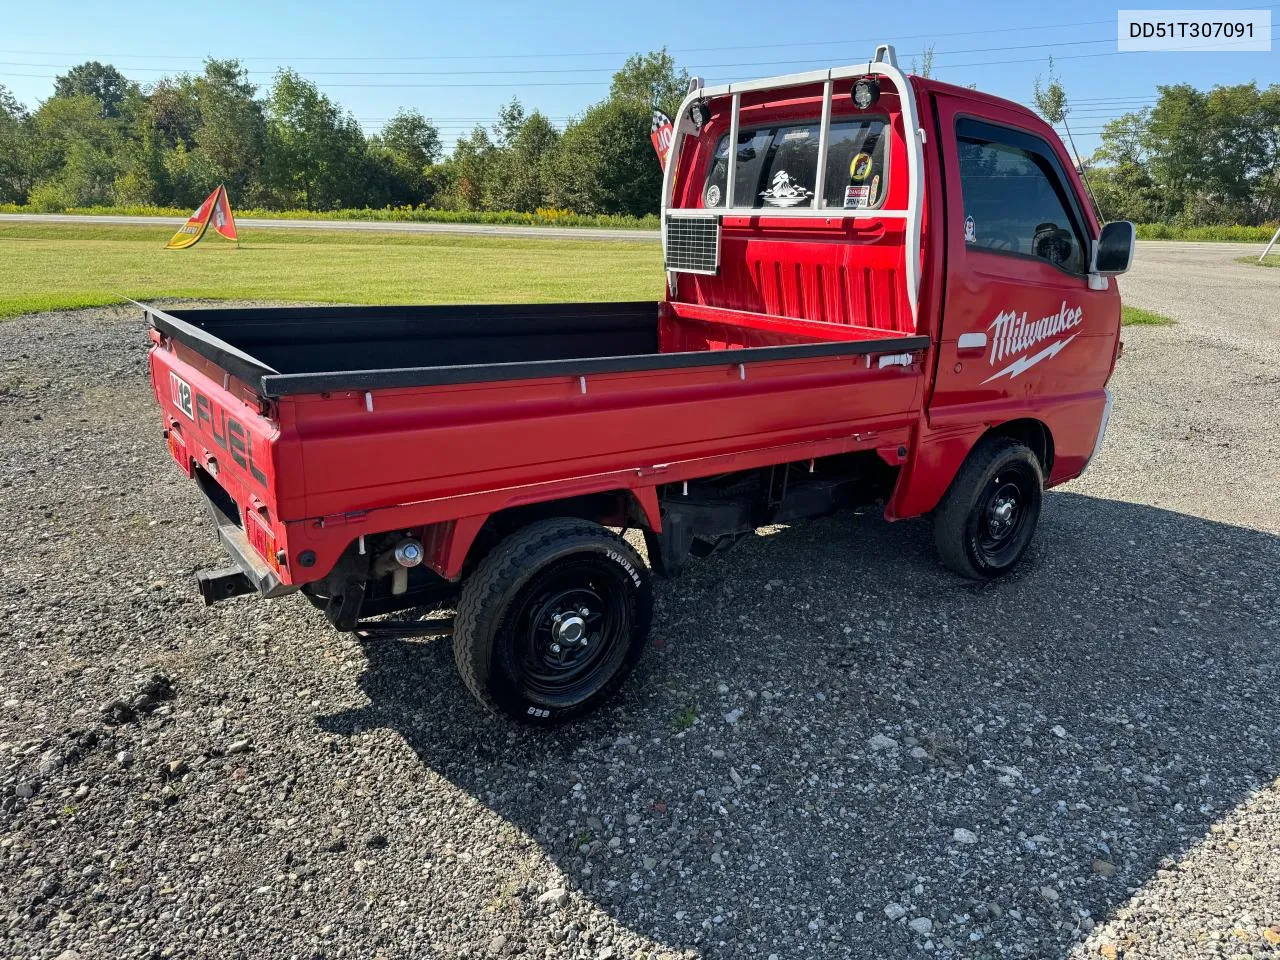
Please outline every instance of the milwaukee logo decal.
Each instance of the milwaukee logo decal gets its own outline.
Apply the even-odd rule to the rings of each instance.
[[[989,362],[993,367],[1009,358],[1017,357],[982,382],[988,383],[1005,375],[1012,379],[1044,360],[1057,355],[1078,335],[1078,331],[1062,339],[1058,339],[1035,352],[1030,352],[1043,343],[1081,325],[1083,314],[1083,307],[1070,307],[1063,301],[1058,312],[1052,315],[1028,322],[1026,310],[1021,313],[1011,310],[1001,312],[987,328],[993,332]]]

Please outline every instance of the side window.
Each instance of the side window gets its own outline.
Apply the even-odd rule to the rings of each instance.
[[[1074,274],[1085,274],[1086,262],[1083,244],[1063,184],[1046,144],[1043,153],[1034,148],[1033,137],[1010,131],[1007,140],[1000,138],[1000,128],[961,121],[957,128],[959,166],[965,218],[964,231],[966,245],[993,252],[1036,257]]]
[[[820,129],[817,122],[739,131],[734,197],[736,208],[813,208]],[[861,118],[847,121],[833,121],[830,128],[824,198],[827,209],[859,209],[880,207],[887,192],[885,119]],[[703,207],[725,206],[728,157],[727,136],[720,138],[703,191]]]

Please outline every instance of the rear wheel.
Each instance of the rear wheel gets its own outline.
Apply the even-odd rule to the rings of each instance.
[[[556,519],[536,522],[502,541],[483,560],[462,589],[453,641],[456,664],[467,687],[488,709],[526,723],[545,725],[576,718],[598,707],[617,690],[642,654],[651,620],[652,596],[648,570],[626,541],[597,524],[577,519]]]
[[[980,441],[963,464],[934,515],[935,543],[942,562],[954,572],[973,579],[986,580],[1001,576],[1012,570],[1024,555],[1033,538],[1041,509],[1043,493],[1043,476],[1038,459],[1028,447],[1006,437],[993,436]]]

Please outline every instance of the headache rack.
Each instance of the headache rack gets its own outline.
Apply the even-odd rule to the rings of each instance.
[[[689,91],[674,120],[674,134],[664,173],[662,200],[662,239],[669,286],[674,294],[679,273],[711,274],[718,271],[720,230],[722,217],[784,216],[790,218],[848,219],[853,218],[880,219],[901,218],[906,220],[904,263],[907,296],[913,319],[917,319],[920,281],[920,243],[922,223],[923,131],[920,127],[913,91],[905,75],[898,68],[893,46],[880,45],[872,61],[841,67],[708,87],[698,77],[690,80]],[[737,144],[741,95],[745,93],[817,85],[823,86],[814,206],[767,212],[753,207],[736,205],[735,189],[737,149],[728,149],[725,208],[673,208],[671,204],[684,136],[699,134],[700,127],[689,114],[693,106],[711,98],[730,97],[729,144]],[[829,146],[833,95],[835,82],[872,75],[883,76],[892,83],[898,95],[907,139],[908,204],[906,210],[848,209],[826,206],[823,187]]]

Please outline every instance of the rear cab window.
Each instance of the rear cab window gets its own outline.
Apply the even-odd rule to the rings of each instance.
[[[814,208],[820,128],[816,121],[770,125],[739,131],[734,191],[734,208]],[[885,117],[861,116],[855,119],[832,120],[830,124],[826,175],[822,207],[848,210],[880,208],[888,191],[888,125]],[[702,203],[705,208],[724,207],[727,201],[728,135],[720,137],[702,191]]]
[[[957,151],[964,208],[964,239],[967,249],[1044,261],[1065,272],[1078,275],[1086,274],[1087,262],[1081,216],[1057,158],[1048,143],[1027,132],[965,118],[957,121]]]

